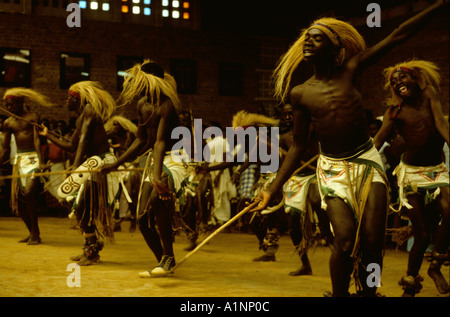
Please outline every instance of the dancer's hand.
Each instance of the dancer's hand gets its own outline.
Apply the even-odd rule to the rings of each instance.
[[[158,193],[158,197],[162,200],[167,200],[171,199],[172,195],[172,193],[170,189],[168,188],[166,184],[159,180],[153,180],[153,184],[154,188],[157,192]]]
[[[41,125],[42,128],[38,130],[38,134],[41,136],[46,137],[48,132],[48,128],[42,124]]]
[[[262,190],[258,195],[256,199],[261,201],[259,203],[255,208],[254,208],[250,211],[252,212],[256,211],[257,212],[261,211],[267,208],[267,207],[272,199],[272,194],[268,191]]]

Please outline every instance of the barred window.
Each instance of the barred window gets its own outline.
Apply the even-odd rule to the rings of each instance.
[[[162,0],[162,15],[164,18],[168,18],[188,20],[191,18],[191,2],[186,0]]]

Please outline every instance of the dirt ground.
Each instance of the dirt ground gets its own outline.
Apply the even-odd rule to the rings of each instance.
[[[73,224],[68,218],[42,217],[39,222],[43,244],[32,246],[16,242],[27,235],[27,231],[22,221],[15,217],[0,217],[0,258],[3,262],[0,266],[0,297],[189,297],[282,297],[289,298],[312,297],[322,297],[324,291],[331,290],[328,263],[330,251],[327,247],[319,247],[309,253],[314,275],[292,277],[287,273],[299,267],[299,259],[294,250],[289,235],[282,236],[276,262],[252,262],[253,258],[262,255],[254,235],[246,233],[230,233],[222,232],[179,267],[171,277],[142,279],[138,276],[138,272],[151,269],[157,264],[155,259],[145,243],[139,231],[128,233],[129,222],[122,222],[122,232],[116,232],[116,244],[106,244],[101,254],[101,261],[89,267],[80,267],[79,278],[80,286],[69,286],[67,282],[69,275],[75,272],[69,266],[72,262],[68,257],[80,253],[83,240],[79,231],[71,228]],[[400,297],[402,290],[396,283],[405,272],[408,254],[404,251],[387,250],[384,259],[384,268],[380,293],[389,297]],[[424,278],[423,289],[416,297],[449,297],[438,293],[432,281],[426,274],[428,263],[424,262],[421,273]],[[187,245],[187,241],[182,234],[176,236],[174,247],[177,260],[183,258],[188,252],[183,250]],[[448,281],[450,267],[442,267]]]

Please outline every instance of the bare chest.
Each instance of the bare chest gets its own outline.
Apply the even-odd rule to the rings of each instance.
[[[314,83],[306,86],[302,96],[301,102],[309,111],[313,119],[320,120],[321,118],[332,117],[339,117],[350,114],[356,110],[362,103],[361,95],[353,86],[337,81],[333,81],[328,83]]]

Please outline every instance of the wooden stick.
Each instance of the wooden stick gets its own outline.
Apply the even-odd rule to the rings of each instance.
[[[294,172],[292,175],[294,175],[302,170],[307,167],[319,157],[319,154],[316,155],[306,162],[300,167],[295,171]],[[303,161],[302,162],[303,164]]]
[[[10,175],[0,176],[0,179],[12,179],[17,178],[36,177],[53,175],[64,174],[85,173],[99,173],[101,172],[100,168],[95,170],[88,170],[80,171],[72,170],[70,171],[66,170],[62,171],[46,172],[40,172],[30,173],[23,175]],[[141,171],[145,169],[143,168],[131,168],[127,169],[118,169],[110,172],[112,172],[112,173],[116,172],[131,171]]]
[[[28,120],[11,112],[6,109],[2,107],[0,107],[0,110],[5,112],[9,115],[15,118],[26,122],[29,123],[29,124],[41,129],[43,128],[43,126],[36,123]],[[68,142],[72,141],[68,139],[63,136],[56,133],[52,131],[48,130],[47,133],[49,133],[55,136],[56,137],[61,138]]]
[[[254,202],[249,205],[220,227],[199,244],[196,248],[184,256],[176,265],[173,269],[174,270],[179,267],[183,263],[193,255],[201,248],[219,233],[223,230],[254,207],[261,201],[257,199]]]

